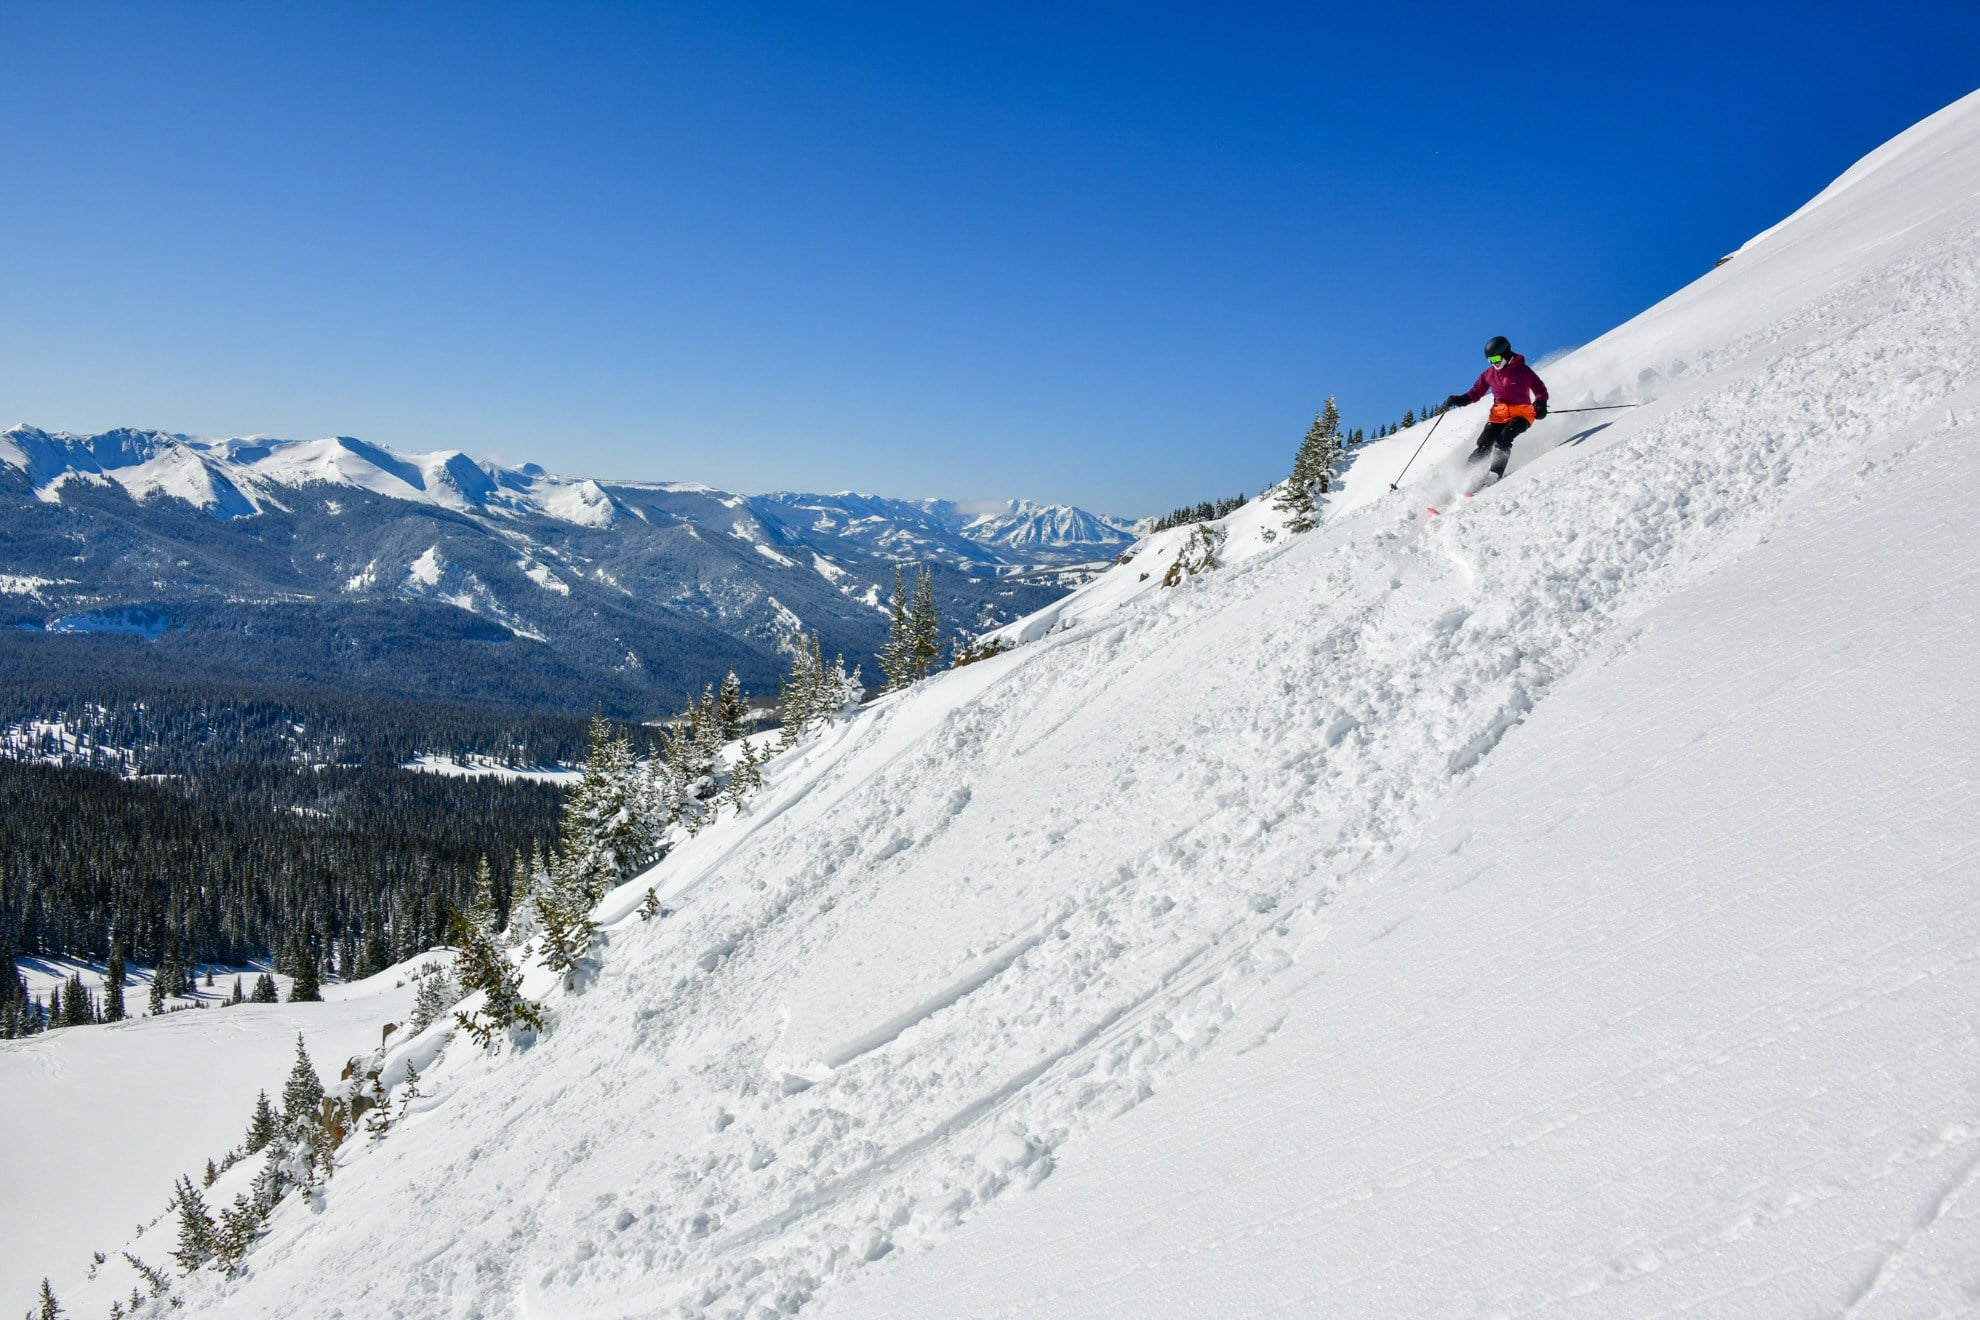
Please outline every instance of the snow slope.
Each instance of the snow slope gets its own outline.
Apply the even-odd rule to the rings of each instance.
[[[1370,881],[1269,931],[1248,956],[1291,960],[1276,981],[1237,987],[1217,1064],[1191,1070],[1068,1155],[1035,1196],[993,1212],[945,1248],[861,1277],[822,1311],[831,1316],[1167,1317],[1309,1315],[1972,1315],[1980,1304],[1980,826],[1980,700],[1971,681],[1980,599],[1971,511],[1980,501],[1973,422],[1897,441],[1858,482],[1810,495],[1718,575],[1648,611],[1613,661],[1569,677]],[[1480,516],[1447,549],[1477,563],[1502,521]],[[1891,508],[1915,511],[1893,537]]]
[[[241,1142],[259,1089],[277,1099],[294,1057],[296,1035],[302,1032],[320,1075],[332,1081],[346,1058],[375,1048],[385,1022],[404,1022],[415,990],[404,981],[417,960],[363,981],[323,986],[325,1003],[244,1004],[56,1031],[0,1044],[0,1129],[9,1133],[0,1156],[0,1299],[25,1306],[43,1276],[50,1276],[69,1313],[95,1317],[128,1293],[133,1279],[115,1253],[125,1246],[154,1266],[166,1264],[176,1228],[171,1216],[132,1242],[132,1229],[164,1213],[177,1177],[194,1175]],[[85,1312],[72,1305],[95,1250],[117,1263],[101,1280],[101,1299]],[[132,1011],[143,1013],[147,979],[140,971],[125,996]],[[207,996],[221,997],[231,989],[231,973]],[[83,978],[92,991],[101,990],[100,974]],[[32,978],[31,990],[46,992],[46,978]]]
[[[1003,655],[939,677],[774,760],[762,795],[602,905],[603,947],[576,992],[531,975],[552,1027],[529,1046],[485,1057],[457,1040],[423,1073],[429,1111],[383,1145],[350,1152],[318,1212],[285,1204],[244,1281],[187,1280],[186,1313],[240,1316],[946,1316],[1960,1314],[1980,1300],[1980,712],[1970,675],[1980,624],[1980,334],[1980,95],[1926,120],[1695,286],[1548,369],[1558,402],[1645,399],[1636,411],[1544,423],[1519,448],[1507,482],[1429,522],[1477,418],[1446,417],[1402,497],[1386,491],[1419,434],[1364,448],[1316,533],[1274,536],[1263,504],[1226,520],[1226,566],[1162,590],[1152,541]],[[632,911],[652,883],[674,914],[649,925]]]

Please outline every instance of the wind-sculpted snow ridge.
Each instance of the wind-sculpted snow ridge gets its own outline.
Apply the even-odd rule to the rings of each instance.
[[[885,700],[773,762],[760,795],[600,907],[605,938],[577,992],[531,977],[552,1025],[528,1047],[482,1057],[458,1039],[425,1076],[424,1112],[340,1170],[317,1213],[279,1211],[243,1282],[189,1281],[187,1313],[282,1317],[932,1315],[1951,1313],[1972,1303],[1980,1053],[1967,1011],[1980,984],[1980,908],[1971,900],[1980,710],[1940,661],[1978,611],[1971,526],[1980,404],[1980,99],[1969,98],[1879,154],[1884,165],[1658,309],[1549,369],[1557,400],[1617,399],[1617,364],[1634,362],[1643,408],[1536,430],[1507,481],[1441,519],[1420,514],[1476,419],[1446,419],[1419,484],[1383,498],[1416,434],[1364,450],[1311,535],[1277,532],[1261,501],[1224,522],[1225,565],[1163,590],[1154,541],[1014,649]],[[1772,599],[1825,600],[1833,556],[1769,554],[1771,537],[1821,547],[1812,509],[1848,528],[1851,554],[1932,527],[1930,577],[1888,597],[1930,701],[1933,788],[1907,786],[1884,738],[1864,742],[1866,782],[1850,782],[1851,714],[1881,688],[1815,683],[1884,658],[1875,632],[1842,638],[1735,629],[1706,604],[1753,564]],[[1632,859],[1701,853],[1700,874],[1651,872],[1664,894],[1570,871],[1537,896],[1520,884],[1613,791]],[[1703,732],[1666,744],[1670,715],[1629,695],[1649,682],[1693,701],[1740,697],[1752,726],[1814,758],[1777,766]],[[1520,874],[1465,848],[1499,823],[1480,802],[1501,765],[1523,766]],[[1825,849],[1774,839],[1784,870],[1747,842],[1743,797],[1784,814],[1817,800]],[[1621,749],[1643,746],[1645,771],[1699,757],[1713,794],[1613,780]],[[1878,844],[1917,831],[1905,861],[1880,867],[1849,844],[1854,828]],[[1752,675],[1844,705],[1772,706]],[[673,914],[648,924],[633,911],[651,884]],[[1292,1168],[1310,1200],[1255,1212],[1283,1193]],[[1562,998],[1603,973],[1611,1001]],[[1523,1060],[1557,1092],[1521,1090]],[[1222,1079],[1252,1076],[1276,1109]],[[1876,903],[1846,893],[1858,865]],[[1169,1160],[1200,1180],[1164,1185]]]

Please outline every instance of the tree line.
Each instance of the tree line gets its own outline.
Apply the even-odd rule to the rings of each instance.
[[[60,759],[63,763],[150,773],[190,773],[218,766],[294,763],[397,765],[420,755],[462,756],[474,754],[528,764],[575,761],[587,746],[584,718],[308,690],[136,683],[67,674],[0,684],[0,758],[16,760]],[[60,724],[67,742],[48,727]]]
[[[561,794],[555,786],[523,781],[453,778],[375,767],[235,766],[180,780],[134,781],[98,770],[0,763],[0,928],[0,964],[11,971],[17,957],[120,958],[155,968],[170,994],[203,964],[237,965],[269,957],[284,974],[363,976],[445,940],[448,904],[467,901],[480,857],[526,850],[554,836]],[[19,977],[0,977],[0,1034],[8,1034],[7,1013],[20,1008]]]

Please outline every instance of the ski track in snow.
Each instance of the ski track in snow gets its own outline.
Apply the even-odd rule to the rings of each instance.
[[[1342,952],[1335,907],[1420,845],[1443,809],[1572,675],[1626,660],[1650,611],[1727,568],[1838,479],[1873,488],[1939,447],[1972,441],[1945,418],[1974,407],[1980,290],[1968,234],[1954,233],[1849,280],[1758,332],[1690,353],[1653,402],[1588,445],[1544,454],[1453,515],[1421,523],[1415,495],[1342,514],[1312,534],[894,698],[777,762],[749,813],[709,831],[604,905],[608,930],[591,975],[571,998],[535,978],[553,1029],[514,1055],[483,1059],[458,1040],[432,1076],[443,1097],[403,1132],[341,1170],[319,1214],[282,1210],[246,1284],[192,1281],[187,1312],[279,1316],[765,1316],[795,1313],[884,1259],[917,1254],[1010,1194],[1039,1185],[1098,1128],[1142,1105],[1204,1058],[1263,1059],[1286,1017],[1271,1007]],[[1912,930],[1893,937],[1873,982],[1814,969],[1791,989],[1629,1059],[1598,1057],[1615,1037],[1591,1034],[1580,1082],[1453,1141],[1387,1154],[1383,1136],[1401,1119],[1466,1104],[1517,1078],[1517,1058],[1285,1151],[1255,1153],[1316,1168],[1358,1154],[1366,1171],[1280,1218],[1219,1220],[1194,1246],[1209,1257],[1241,1238],[1442,1186],[1497,1151],[1628,1124],[1701,1070],[1737,1071],[1772,1039],[1973,964]],[[1539,1314],[1707,1257],[1760,1232],[1810,1232],[1842,1182],[1939,1180],[1907,1236],[1809,1263],[1857,1279],[1849,1314],[1877,1315],[1941,1221],[1972,1215],[1980,1113],[1954,1096],[1930,1133],[1915,1112],[1710,1217],[1635,1215],[1663,1229],[1602,1264],[1574,1247],[1509,1256],[1498,1274],[1465,1279],[1457,1314]],[[1702,874],[1642,895],[1582,972],[1739,912],[1755,891],[1717,892]],[[1423,1044],[1422,995],[1369,996],[1330,1030],[1400,1068]],[[1410,1256],[1369,1266],[1392,1272],[1565,1213],[1553,1203],[1426,1230]],[[1940,866],[1769,933],[1750,955],[1783,957],[1872,904],[1951,878]],[[1589,894],[1540,924],[1492,932],[1534,946],[1500,975],[1532,979],[1599,900]],[[1612,1191],[1697,1154],[1696,1146],[1617,1142]],[[1733,1277],[1669,1301],[1669,1313],[1726,1314],[1763,1281]],[[1738,961],[1665,988],[1636,1012],[1722,994],[1744,973]],[[1366,1297],[1351,1271],[1249,1314],[1306,1314],[1318,1296]],[[1792,1116],[1761,1109],[1694,1139],[1730,1142]],[[648,926],[628,914],[654,882],[676,913]],[[1364,948],[1407,931],[1422,907],[1355,935]],[[1838,823],[1821,856],[1849,856],[1847,822]],[[1438,875],[1466,865],[1458,839]],[[1878,1079],[1835,1077],[1837,1094]]]

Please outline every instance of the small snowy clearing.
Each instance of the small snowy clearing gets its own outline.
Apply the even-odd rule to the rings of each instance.
[[[559,765],[515,765],[479,755],[470,755],[464,758],[438,754],[426,754],[402,763],[399,768],[427,773],[466,778],[488,777],[561,784],[572,783],[582,775],[582,769]]]

